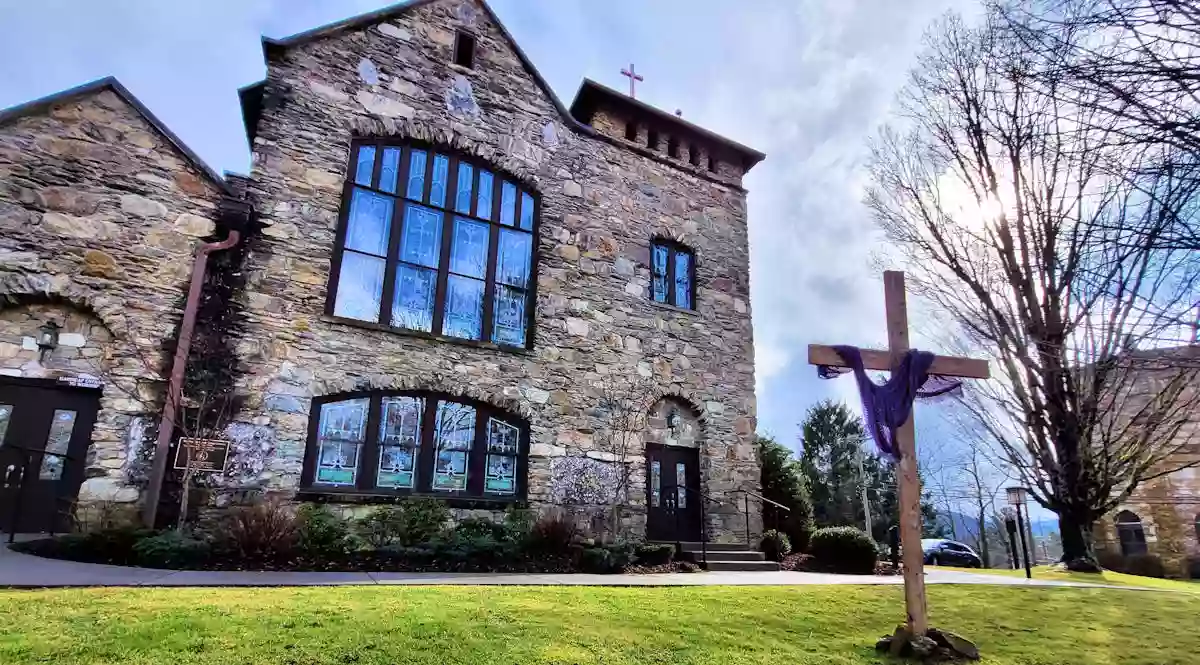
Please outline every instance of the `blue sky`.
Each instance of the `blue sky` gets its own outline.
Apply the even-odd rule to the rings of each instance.
[[[882,121],[912,62],[925,26],[949,9],[972,10],[973,0],[607,0],[492,0],[492,5],[560,97],[569,102],[585,75],[621,90],[628,83],[619,70],[634,61],[645,78],[638,97],[769,154],[748,178],[760,429],[794,445],[796,426],[808,407],[825,396],[854,401],[852,380],[820,381],[806,362],[806,344],[816,341],[884,345],[882,282],[869,261],[881,242],[861,201],[865,141]],[[284,36],[389,4],[376,0],[44,0],[0,5],[0,108],[111,74],[116,76],[217,171],[247,172],[249,161],[235,89],[264,77],[259,35]],[[929,407],[918,419],[924,445],[938,447],[951,442]]]

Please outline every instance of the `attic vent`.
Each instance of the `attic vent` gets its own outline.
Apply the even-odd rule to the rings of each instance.
[[[699,167],[701,163],[700,151],[698,145],[694,143],[690,143],[688,147],[690,165]]]
[[[657,151],[659,147],[659,135],[657,131],[649,128],[647,136],[647,146],[649,149]]]
[[[637,139],[638,131],[638,127],[636,123],[632,121],[626,123],[625,132],[625,140],[634,141]]]
[[[454,48],[454,64],[470,69],[474,68],[476,40],[473,36],[465,32],[457,32]]]
[[[668,139],[667,155],[671,158],[679,158],[679,149],[680,147],[679,140],[673,136]]]

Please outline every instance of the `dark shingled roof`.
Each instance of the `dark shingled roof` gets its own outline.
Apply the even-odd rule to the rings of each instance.
[[[591,104],[602,98],[613,104],[632,103],[642,114],[652,114],[664,124],[673,124],[715,143],[740,157],[746,171],[765,158],[764,154],[644,103],[630,98],[588,79],[585,80],[570,110],[561,101],[486,1],[477,0],[509,44],[526,70],[552,102],[566,125],[577,132],[636,152],[650,158],[675,166],[676,163],[656,153],[600,133],[586,123],[590,120]],[[352,17],[282,38],[263,37],[262,42],[265,56],[291,47],[336,34],[343,31],[357,29],[390,19],[438,0],[411,0]],[[261,110],[262,82],[241,88],[243,116],[252,145],[255,133],[254,128]]]
[[[107,90],[111,90],[140,114],[144,119],[176,148],[198,170],[210,179],[212,183],[226,193],[230,191],[227,183],[175,134],[164,124],[123,85],[115,77],[109,76],[21,104],[0,110],[0,126],[19,118],[42,112],[53,106]]]
[[[602,106],[606,106],[626,110],[637,116],[650,116],[661,126],[672,126],[683,131],[675,133],[690,134],[712,142],[739,156],[746,172],[766,157],[763,153],[726,138],[711,131],[592,80],[585,78],[571,107],[571,114],[581,122],[589,122],[597,109]]]

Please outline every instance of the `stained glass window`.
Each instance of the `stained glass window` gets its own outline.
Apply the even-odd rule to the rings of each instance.
[[[517,191],[515,185],[509,182],[502,183],[502,191],[500,221],[504,226],[515,226],[516,207]]]
[[[6,404],[0,404],[0,446],[4,445],[6,434],[14,406]]]
[[[523,460],[526,453],[526,425],[500,409],[480,402],[471,403],[421,392],[379,394],[332,401],[317,400],[312,416],[318,420],[305,468],[305,486],[322,487],[331,492],[361,492],[392,494],[452,492],[458,495],[502,498],[524,493]]]
[[[687,506],[687,490],[686,492],[687,483],[686,464],[679,461],[676,465],[676,489],[677,507],[684,510]]]
[[[367,416],[370,399],[357,399],[322,405],[318,430],[318,453],[315,483],[338,486],[355,486],[358,475],[361,449],[366,440]]]
[[[375,148],[368,146],[359,150],[356,168],[355,182],[360,185],[371,187],[372,182],[373,170],[375,158]]]
[[[655,241],[651,247],[651,294],[654,301],[686,309],[694,309],[694,278],[695,270],[693,253],[678,243],[666,241]]]
[[[486,491],[501,494],[513,494],[516,490],[516,476],[520,434],[520,428],[505,422],[492,418],[488,422],[488,455],[486,461],[486,470],[485,487]]]
[[[383,154],[383,161],[381,166],[380,183],[380,189],[389,193],[395,193],[399,174],[401,151],[399,148],[385,148]]]
[[[76,421],[76,412],[72,410],[56,409],[53,414],[51,423],[45,444],[39,475],[39,480],[60,480],[65,466],[65,457],[68,453],[70,441]]]
[[[414,488],[416,478],[416,462],[420,445],[421,419],[424,408],[424,400],[417,397],[399,396],[382,398],[379,439],[380,451],[376,486],[387,488]]]
[[[345,203],[344,218],[337,244],[329,310],[335,316],[452,337],[526,347],[531,337],[529,315],[532,308],[534,230],[538,205],[535,195],[520,185],[468,161],[432,150],[381,143],[357,145],[349,169],[353,178]]]
[[[435,427],[435,457],[432,489],[442,491],[461,491],[467,488],[467,471],[470,452],[473,445],[476,422],[476,413],[473,407],[455,402],[440,402],[437,409]]]
[[[661,502],[661,463],[657,460],[651,461],[651,507],[659,507]]]

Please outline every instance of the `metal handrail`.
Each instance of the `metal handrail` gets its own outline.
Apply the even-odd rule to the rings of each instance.
[[[707,562],[708,525],[707,520],[706,503],[701,501],[701,525],[702,529],[701,540],[701,550],[702,558],[701,563],[706,566]],[[687,492],[691,492],[697,494],[704,500],[711,501],[719,504],[721,502],[702,491],[696,488],[676,485],[677,489],[681,487]],[[678,518],[678,507],[676,504],[675,515],[676,526],[675,531],[677,550],[682,554],[682,545],[679,539]]]
[[[747,495],[752,496],[760,500],[778,507],[788,512],[792,512],[790,508],[778,502],[774,501],[756,493],[742,489],[736,489],[732,492],[741,492]]]

